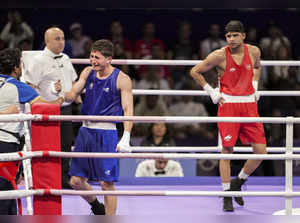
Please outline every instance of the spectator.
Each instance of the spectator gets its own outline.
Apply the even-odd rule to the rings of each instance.
[[[124,58],[121,59],[132,59],[132,46],[130,41],[128,38],[124,37],[123,31],[123,27],[120,21],[119,20],[113,21],[110,26],[110,39],[116,47],[117,44],[123,50],[124,54]]]
[[[86,53],[84,48],[86,43],[87,42],[91,41],[91,38],[82,34],[82,25],[79,23],[72,23],[70,27],[71,38],[68,41],[67,39],[67,43],[69,43],[72,49],[72,56],[75,58],[79,58],[83,57]]]
[[[170,50],[168,50],[168,54],[167,58],[170,59],[180,60],[197,59],[197,55],[196,48],[192,39],[191,38],[192,31],[191,30],[191,26],[190,22],[186,21],[180,21],[178,25],[177,34],[177,38],[174,43],[170,45]]]
[[[17,49],[18,48],[22,51],[31,51],[33,48],[33,44],[31,40],[32,39],[27,38],[22,40],[18,43]]]
[[[114,48],[114,59],[126,59],[126,53],[122,45],[118,43],[116,43]],[[116,65],[117,68],[122,70],[127,73],[131,72],[130,71],[130,66],[126,64],[121,64],[123,65]],[[132,71],[131,73],[133,73]]]
[[[176,146],[175,143],[175,142],[171,136],[170,129],[171,128],[164,123],[152,123],[149,128],[149,133],[147,137],[143,139],[142,143],[141,141],[141,146]]]
[[[200,43],[199,53],[200,59],[205,59],[209,53],[210,53],[215,50],[223,47],[226,45],[226,41],[222,38],[220,36],[221,32],[220,31],[220,26],[217,24],[211,24],[209,28],[209,33],[208,31],[209,36],[205,39],[202,41]]]
[[[156,28],[154,23],[150,22],[148,22],[143,25],[142,34],[142,38],[137,41],[136,41],[134,49],[134,58],[139,59],[149,59],[151,56],[151,46],[154,44],[159,44],[164,51],[165,49],[165,45],[162,40],[155,37],[156,32]]]
[[[245,42],[249,44],[255,45],[259,45],[258,41],[257,32],[257,28],[255,27],[249,27],[247,31],[246,36]]]
[[[166,105],[164,104],[160,104],[158,98],[160,98],[156,95],[147,95],[145,99],[136,104],[134,114],[137,116],[166,116],[170,113],[169,112]],[[147,130],[149,126],[149,124],[145,123],[136,123],[133,128],[135,137],[136,136],[143,136],[147,134]]]
[[[158,60],[162,60],[165,59],[165,51],[159,43],[153,43],[150,47],[150,54],[148,59]],[[171,79],[169,67],[164,65],[156,65],[155,67],[156,73],[159,77],[168,80],[169,84],[172,82]],[[140,79],[144,79],[147,74],[147,69],[149,68],[152,70],[154,69],[149,66],[143,65],[139,68]]]
[[[6,44],[0,37],[0,50],[2,50],[6,48],[7,48]]]
[[[290,48],[291,48],[291,43],[289,39],[283,34],[280,28],[273,23],[269,24],[268,32],[268,36],[262,38],[260,41],[259,45],[262,51],[262,58],[265,59],[270,60],[268,59],[274,60],[276,56],[276,52],[281,45],[284,45]]]
[[[34,34],[31,28],[26,22],[22,20],[22,17],[19,11],[15,10],[16,11],[9,11],[8,14],[8,22],[3,29],[0,35],[0,38],[4,41],[5,41],[9,48],[16,48],[21,40],[28,39],[30,39],[32,43],[34,36]]]
[[[187,21],[181,21],[178,25],[177,34],[177,38],[173,44],[171,44],[170,49],[167,54],[167,59],[180,60],[187,60],[196,59],[198,58],[195,45],[191,38],[191,24]],[[185,82],[188,70],[191,67],[185,66],[172,66],[171,69],[171,75],[173,82],[173,88],[176,89],[181,89],[181,88],[184,83]]]
[[[148,159],[150,160],[145,160],[140,163],[139,164],[136,170],[136,177],[151,177],[155,176],[162,177],[183,177],[183,173],[181,165],[179,162],[173,160],[163,159]],[[150,134],[141,142],[141,146],[175,146],[175,141],[171,138],[170,129],[165,123],[152,123],[149,129]]]
[[[176,133],[176,138],[182,139],[186,139],[190,137],[191,136],[197,135],[197,136],[199,140],[199,136],[202,140],[210,140],[216,138],[216,131],[215,133],[207,127],[209,127],[209,123],[177,123],[175,124],[174,125],[174,130]],[[183,100],[181,100],[174,104],[169,108],[171,115],[176,116],[209,116],[204,105],[202,103],[193,101],[193,96],[182,96]]]
[[[158,89],[169,90],[170,88],[169,82],[165,79],[160,76],[160,66],[156,66],[146,65],[145,70],[143,74],[143,78],[139,81],[135,82],[135,88],[140,89]],[[159,97],[158,95],[158,101],[161,106],[164,107],[168,106],[168,101],[170,97],[160,95]],[[140,102],[144,100],[145,100],[145,96],[140,96],[136,98]]]

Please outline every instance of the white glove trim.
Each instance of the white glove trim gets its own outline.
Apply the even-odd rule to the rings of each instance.
[[[117,150],[121,152],[131,152],[131,149],[129,144],[130,140],[130,132],[126,131],[125,132],[124,130],[123,135],[121,139],[117,145]]]
[[[253,86],[256,91],[258,90],[258,81],[254,80],[253,79],[252,84]]]
[[[203,88],[210,96],[214,104],[217,104],[219,101],[221,97],[221,95],[219,91],[220,90],[216,90],[219,88],[214,89],[207,83]]]
[[[258,81],[254,80],[252,82],[253,87],[255,90],[255,97],[256,101],[258,101],[260,97],[260,95],[258,91]]]

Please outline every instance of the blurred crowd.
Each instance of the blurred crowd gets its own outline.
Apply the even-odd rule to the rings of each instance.
[[[198,38],[193,35],[193,30],[198,29],[188,20],[183,20],[177,23],[176,36],[170,36],[170,41],[164,41],[156,31],[159,24],[152,21],[145,22],[140,30],[136,30],[139,34],[139,39],[131,39],[125,34],[127,24],[123,24],[121,20],[112,20],[109,28],[109,35],[100,37],[110,39],[115,45],[114,59],[155,59],[186,60],[203,60],[211,51],[225,46],[226,42],[223,33],[223,27],[216,23],[209,24],[206,38]],[[217,108],[211,101],[209,97],[201,96],[168,96],[148,95],[148,96],[134,96],[135,110],[135,115],[140,116],[216,116]],[[189,74],[190,66],[155,66],[143,65],[139,66],[127,65],[118,66],[126,73],[130,75],[134,82],[133,89],[163,89],[186,90],[203,90],[191,80]],[[262,50],[262,60],[298,60],[297,55],[293,55],[293,45],[288,35],[284,33],[281,27],[273,21],[269,21],[267,30],[259,30],[254,26],[246,27],[246,43],[257,45]],[[12,10],[7,12],[7,21],[4,27],[0,27],[0,49],[17,47],[23,50],[42,50],[45,43],[35,43],[35,27],[31,27],[23,18],[19,10]],[[218,142],[218,136],[216,124],[196,123],[179,123],[168,126],[168,140],[172,139],[170,145],[184,146],[216,146]],[[273,91],[286,90],[291,91],[300,89],[300,69],[296,66],[263,66],[261,78],[259,85],[259,90]],[[259,112],[261,117],[273,117],[300,116],[300,97],[288,97],[284,96],[268,97],[263,96],[259,102]],[[70,25],[68,30],[63,30],[67,35],[64,53],[68,54],[72,58],[89,58],[89,52],[91,44],[96,38],[85,34],[85,29],[78,19]],[[285,146],[285,125],[279,124],[264,124],[268,147]],[[145,139],[148,143],[153,139],[149,135],[149,124],[135,124],[132,135],[132,145],[145,145]],[[282,161],[264,161],[262,167],[254,174],[261,175],[284,175],[284,169]],[[199,161],[198,175],[218,175],[217,161]],[[205,74],[206,79],[212,86],[217,87],[217,76],[216,71],[210,71]],[[300,126],[295,124],[294,133],[294,146],[300,146]],[[79,76],[85,65],[73,64]],[[80,104],[74,104],[73,115],[80,114]],[[234,161],[233,164],[239,169],[242,161]],[[153,146],[168,145],[163,141],[159,143],[152,143]],[[73,125],[75,130],[81,125],[77,123]],[[40,48],[34,48],[36,44]]]

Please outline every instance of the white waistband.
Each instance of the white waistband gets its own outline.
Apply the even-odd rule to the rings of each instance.
[[[225,99],[225,103],[246,103],[253,102],[257,101],[255,99],[255,93],[251,94],[252,95],[242,96],[236,96],[228,95],[224,93],[221,93],[222,97]]]
[[[87,121],[83,121],[83,127],[94,129],[98,129],[111,130],[116,130],[116,125],[115,123],[101,122],[95,122]]]

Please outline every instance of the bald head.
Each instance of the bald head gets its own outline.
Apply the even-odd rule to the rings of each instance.
[[[64,34],[62,30],[56,27],[52,27],[46,30],[44,38],[45,38],[45,43],[48,49],[54,53],[54,54],[58,54],[62,52],[64,49],[65,45],[65,41]]]

